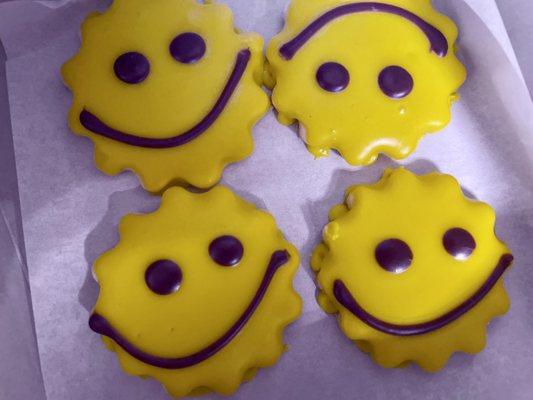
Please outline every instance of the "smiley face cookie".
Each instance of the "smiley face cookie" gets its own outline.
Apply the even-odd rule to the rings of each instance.
[[[502,276],[513,260],[507,247],[494,234],[495,213],[487,204],[465,198],[458,183],[452,176],[435,173],[419,177],[404,169],[388,170],[378,183],[366,186],[358,186],[348,189],[345,204],[334,207],[330,213],[330,222],[324,229],[323,242],[316,247],[310,263],[316,272],[319,289],[318,302],[326,312],[338,313],[341,330],[382,367],[397,367],[409,362],[415,362],[426,371],[436,371],[443,367],[453,352],[461,351],[473,354],[481,351],[485,344],[487,325],[493,317],[503,314],[508,310],[509,303],[503,284]]]
[[[143,377],[153,377],[162,383],[171,395],[178,396],[213,391],[226,395],[234,392],[243,381],[251,379],[257,369],[274,365],[284,351],[283,329],[300,315],[301,301],[292,286],[292,280],[299,263],[298,253],[277,228],[273,217],[239,198],[225,187],[217,187],[205,194],[193,194],[181,188],[171,188],[163,194],[161,207],[150,215],[127,215],[120,223],[120,240],[117,246],[99,257],[94,266],[94,274],[100,286],[100,293],[89,323],[91,329],[102,335],[108,348],[117,353],[121,365],[127,373]]]
[[[137,173],[147,191],[158,192],[171,184],[188,184],[202,188],[210,187],[218,181],[226,164],[244,159],[254,149],[250,130],[269,107],[268,97],[260,87],[263,68],[262,39],[258,34],[241,34],[235,30],[230,9],[223,4],[200,4],[194,0],[115,0],[104,14],[91,14],[82,25],[82,41],[80,50],[62,69],[63,79],[73,93],[73,101],[69,116],[69,125],[76,134],[90,138],[95,144],[95,163],[103,172],[113,175],[128,168]]]
[[[349,1],[343,0],[292,0],[286,18],[285,28],[269,44],[267,54],[266,82],[273,88],[272,102],[277,110],[280,122],[286,124],[299,123],[301,136],[311,153],[318,157],[328,155],[331,149],[336,149],[351,165],[366,165],[372,163],[381,152],[397,159],[404,158],[414,151],[420,138],[426,133],[435,132],[449,123],[451,103],[457,98],[456,92],[466,78],[466,71],[454,54],[454,45],[457,35],[457,29],[453,22],[432,8],[430,0]]]

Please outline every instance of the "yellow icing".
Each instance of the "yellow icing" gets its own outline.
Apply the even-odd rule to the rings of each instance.
[[[107,319],[113,327],[137,347],[152,355],[175,358],[190,355],[208,346],[224,334],[242,314],[254,296],[262,280],[272,253],[278,250],[288,250],[290,260],[276,272],[260,304],[240,333],[211,358],[190,367],[179,369],[163,369],[146,364],[133,357],[109,338],[103,338],[110,349],[116,352],[122,367],[129,374],[144,377],[153,377],[162,383],[171,395],[182,396],[207,389],[226,395],[234,392],[242,382],[252,379],[256,369],[270,366],[277,362],[285,348],[283,341],[283,329],[301,313],[301,300],[292,287],[293,277],[299,264],[298,251],[283,236],[276,226],[273,217],[239,198],[227,188],[219,186],[204,194],[193,194],[181,188],[171,188],[163,194],[161,206],[156,212],[145,215],[127,215],[120,223],[120,240],[117,246],[99,257],[94,266],[94,273],[100,285],[100,292],[94,311]],[[182,284],[177,292],[163,296],[153,293],[145,283],[144,276],[147,266],[159,259],[171,259],[180,266],[183,274]],[[245,255],[238,265],[230,268],[217,265],[209,256],[208,249],[210,242],[221,235],[232,235],[242,241]]]
[[[387,170],[382,179],[377,184],[357,186],[347,189],[345,205],[333,207],[330,217],[332,221],[324,228],[323,242],[315,248],[311,261],[320,288],[319,302],[326,312],[339,312],[339,325],[347,336],[372,355],[376,362],[385,367],[395,367],[412,360],[428,371],[435,371],[442,368],[453,351],[478,352],[484,347],[486,326],[491,319],[506,312],[509,305],[501,278],[485,298],[465,315],[436,331],[416,336],[394,336],[374,329],[352,314],[335,299],[332,288],[336,279],[342,279],[358,303],[370,314],[389,323],[404,325],[428,322],[449,312],[471,297],[487,280],[503,255],[510,252],[494,233],[495,214],[489,205],[465,197],[457,181],[452,176],[435,173],[418,176],[404,169]],[[375,258],[375,248],[380,242],[392,238],[400,239],[408,244],[413,254],[412,265],[405,271],[396,275],[380,267]],[[474,237],[476,244],[474,252],[465,260],[458,260],[448,254],[442,243],[444,232],[455,227],[465,229]]]
[[[260,89],[263,67],[263,39],[257,34],[242,34],[235,31],[231,10],[226,5],[216,3],[200,4],[194,0],[116,0],[104,14],[91,14],[82,25],[80,51],[62,67],[63,79],[73,93],[72,107],[69,114],[69,125],[76,134],[90,138],[95,144],[95,163],[103,172],[113,175],[127,169],[135,171],[148,191],[158,192],[172,184],[188,184],[206,189],[218,182],[226,164],[244,159],[253,151],[251,128],[269,109],[268,96]],[[226,83],[235,63],[238,52],[248,48],[252,55],[244,75],[223,112],[212,126],[200,136],[185,145],[164,149],[151,149],[127,145],[95,134],[84,128],[79,121],[80,111],[87,109],[112,128],[150,138],[168,138],[184,132],[201,121],[213,106]],[[119,80],[114,74],[113,65],[117,57],[128,51],[142,52],[149,60],[151,69],[148,78],[140,84],[129,85]],[[174,37],[183,32],[196,32],[204,38],[207,47],[205,56],[196,64],[180,64],[170,55],[169,46]]]
[[[338,6],[362,1],[332,0],[292,0],[287,14],[284,28],[268,45],[265,81],[273,90],[272,101],[278,112],[280,122],[288,124],[298,121],[301,126],[302,137],[311,153],[318,157],[328,155],[331,149],[336,149],[351,165],[366,165],[372,163],[381,152],[397,159],[404,158],[413,152],[422,135],[442,129],[450,120],[451,103],[456,99],[456,91],[466,79],[466,71],[454,54],[454,43],[457,37],[457,28],[451,20],[434,10],[429,0],[389,0],[380,2],[398,6],[410,11],[440,30],[445,36],[449,45],[448,55],[442,58],[431,52],[427,37],[411,22],[398,16],[380,12],[365,12],[343,16],[327,24],[301,48],[290,61],[280,57],[279,49],[318,17]],[[414,90],[404,99],[390,99],[379,89],[378,76],[382,69],[392,65],[399,65],[406,69],[414,78]],[[318,85],[315,76],[320,65],[330,61],[341,63],[350,72],[350,84],[344,91],[337,93],[327,92]]]

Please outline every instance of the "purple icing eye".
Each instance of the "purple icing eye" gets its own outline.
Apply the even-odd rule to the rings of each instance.
[[[164,259],[153,262],[147,269],[145,273],[145,281],[150,290],[159,295],[167,295],[176,292],[180,287],[182,280],[182,272],[179,266],[174,261]]]
[[[379,265],[386,270],[393,273],[402,273],[411,265],[413,258],[413,254],[410,248],[404,241],[397,239],[389,239],[380,243],[375,250],[375,257]]]
[[[447,252],[455,258],[459,260],[466,260],[472,253],[476,247],[476,243],[474,239],[471,234],[467,231],[461,228],[454,228],[449,230],[444,234],[443,239],[443,245]]]
[[[181,63],[188,64],[196,63],[204,56],[206,49],[206,45],[204,39],[198,34],[190,32],[186,32],[178,35],[174,38],[169,47],[169,51],[174,59]]]
[[[129,52],[123,54],[117,58],[114,64],[114,71],[116,76],[122,81],[129,84],[136,84],[140,83],[146,79],[150,71],[150,65],[148,59],[140,53],[136,52]]]
[[[384,94],[392,98],[398,99],[406,97],[413,89],[414,84],[412,76],[403,68],[399,66],[388,66],[380,72],[378,80],[379,85]]]
[[[222,266],[229,267],[237,265],[242,259],[244,250],[240,241],[235,236],[224,235],[226,236],[221,236],[212,241],[209,247],[209,255],[216,263]]]
[[[316,79],[321,88],[327,91],[332,92],[340,92],[344,90],[348,85],[350,81],[350,76],[348,70],[342,65],[338,63],[334,62],[328,62],[321,65],[317,71],[316,75]]]

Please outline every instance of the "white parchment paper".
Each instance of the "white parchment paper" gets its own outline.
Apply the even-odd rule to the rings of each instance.
[[[497,0],[497,4],[504,22],[507,26],[508,34],[512,43],[525,81],[528,86],[530,93],[533,99],[533,25],[532,21],[533,13],[533,2],[529,0]]]
[[[314,301],[314,285],[308,263],[310,251],[319,240],[329,207],[341,201],[344,189],[351,184],[376,180],[386,166],[397,165],[383,156],[371,167],[360,169],[349,167],[338,155],[314,161],[292,129],[278,125],[271,111],[254,130],[256,149],[252,157],[227,169],[222,182],[273,214],[286,235],[301,251],[303,262],[294,285],[304,300],[303,317],[288,329],[285,337],[290,349],[276,366],[262,372],[237,392],[235,399],[414,399],[532,399],[533,383],[530,372],[533,361],[533,245],[533,168],[533,109],[525,86],[496,40],[480,19],[462,0],[436,1],[460,26],[460,56],[469,70],[469,79],[461,91],[461,101],[453,107],[453,122],[443,131],[423,139],[417,152],[403,163],[416,172],[441,171],[455,175],[469,192],[494,206],[498,214],[497,231],[515,253],[516,263],[506,279],[513,307],[509,314],[490,325],[487,349],[475,357],[457,354],[443,371],[431,376],[414,367],[388,371],[375,365],[339,332],[335,319],[324,314]],[[65,124],[71,95],[61,82],[58,68],[79,46],[78,28],[86,13],[107,7],[105,1],[77,0],[53,9],[29,2],[0,4],[0,34],[6,47],[10,102],[21,197],[22,215],[38,342],[46,392],[49,400],[154,399],[168,398],[157,382],[126,376],[120,369],[114,355],[106,350],[97,336],[87,328],[87,320],[98,291],[89,269],[96,256],[116,243],[116,226],[121,216],[131,212],[147,212],[156,208],[160,199],[144,192],[131,172],[108,178],[95,170],[91,142],[72,135]],[[240,29],[257,31],[268,39],[280,29],[287,0],[229,0]],[[17,24],[6,24],[16,18]]]

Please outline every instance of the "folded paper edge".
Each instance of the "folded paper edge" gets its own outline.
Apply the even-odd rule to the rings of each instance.
[[[0,38],[0,169],[1,173],[0,198],[0,223],[5,226],[0,232],[0,240],[4,245],[2,257],[10,261],[0,266],[0,277],[3,285],[14,285],[9,288],[24,291],[19,298],[25,299],[27,304],[16,307],[12,306],[18,302],[5,301],[0,304],[4,322],[12,331],[19,332],[24,329],[29,331],[28,335],[14,335],[18,338],[14,343],[1,341],[0,345],[4,350],[0,349],[0,353],[21,355],[16,349],[23,347],[28,351],[24,353],[34,357],[24,363],[18,362],[10,363],[9,367],[11,371],[10,376],[17,372],[11,369],[19,367],[21,378],[14,381],[8,381],[4,374],[0,374],[0,391],[12,394],[20,392],[30,394],[32,399],[39,400],[46,400],[45,390],[38,348],[29,281],[23,233],[14,149],[7,84],[6,62],[7,57]],[[19,307],[28,309],[27,319],[22,321]],[[5,309],[12,309],[11,314]],[[21,340],[28,342],[21,344]],[[11,292],[6,290],[6,295]]]

